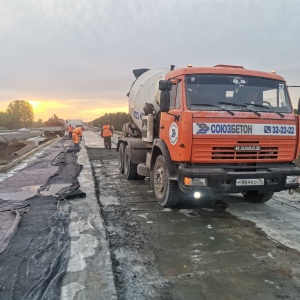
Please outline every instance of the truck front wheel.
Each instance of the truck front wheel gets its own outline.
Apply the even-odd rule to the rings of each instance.
[[[153,173],[153,186],[156,199],[159,204],[164,207],[171,207],[176,205],[178,201],[179,189],[178,182],[169,179],[169,171],[166,165],[166,163],[164,158],[161,154],[157,159],[154,166]]]
[[[274,193],[275,192],[258,193],[258,191],[246,191],[248,192],[244,192],[243,195],[246,201],[254,203],[262,203],[266,202],[271,199]]]

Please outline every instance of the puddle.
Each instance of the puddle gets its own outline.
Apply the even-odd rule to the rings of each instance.
[[[48,196],[53,195],[53,196],[58,193],[61,189],[71,186],[71,184],[69,183],[67,184],[52,184],[48,186],[41,191],[40,190],[40,194],[44,196]]]
[[[202,210],[209,211],[210,212],[214,211],[214,209],[208,208],[202,208]]]
[[[0,197],[2,200],[11,201],[9,200],[16,201],[22,201],[32,197],[36,195],[37,194],[30,191],[22,191],[20,192],[4,193],[0,193]]]
[[[33,193],[37,193],[37,192],[40,187],[40,185],[31,185],[29,186],[24,186],[18,189],[18,190],[23,191],[31,192]]]
[[[18,190],[13,192],[11,191],[3,193],[0,193],[0,198],[4,200],[14,200],[21,201],[32,197],[36,195],[37,195],[38,189],[41,187],[38,185],[32,185],[28,186],[24,186],[17,189]]]
[[[180,209],[179,212],[184,214],[185,215],[189,217],[194,217],[198,216],[198,214],[192,210],[186,209]]]
[[[165,208],[161,211],[167,212],[171,212],[173,210],[170,208]]]
[[[147,218],[146,214],[138,214],[137,216],[147,219]]]

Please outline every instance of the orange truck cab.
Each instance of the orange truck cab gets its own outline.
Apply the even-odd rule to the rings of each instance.
[[[149,176],[157,201],[163,206],[172,206],[176,204],[182,192],[198,199],[204,193],[218,192],[231,193],[242,193],[246,200],[252,202],[266,202],[277,192],[283,190],[293,190],[299,186],[297,178],[300,173],[300,169],[293,162],[299,155],[299,116],[294,113],[285,80],[275,73],[248,70],[238,66],[218,65],[214,67],[190,67],[175,69],[150,76],[150,70],[146,69],[138,76],[135,83],[139,84],[139,76],[144,83],[137,87],[133,85],[129,94],[129,107],[132,120],[123,127],[124,136],[119,139],[117,150],[119,154],[119,168],[129,180]],[[143,113],[136,108],[143,104]],[[151,97],[150,93],[153,89],[155,96]],[[131,91],[135,100],[130,100]],[[145,94],[140,90],[145,88]]]

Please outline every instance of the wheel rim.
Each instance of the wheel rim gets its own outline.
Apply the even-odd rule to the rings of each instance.
[[[159,197],[162,197],[164,195],[165,183],[165,174],[164,170],[161,166],[155,171],[154,178],[154,187],[156,192]]]

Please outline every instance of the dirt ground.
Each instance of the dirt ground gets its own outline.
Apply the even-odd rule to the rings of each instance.
[[[23,148],[29,143],[27,139],[29,139],[35,137],[40,136],[44,133],[42,133],[38,131],[33,131],[31,132],[18,133],[6,135],[0,135],[0,165],[5,165],[11,162],[12,161],[17,157],[12,154]],[[30,150],[32,149],[27,149]]]
[[[26,142],[24,141],[19,141],[14,139],[12,140],[0,140],[0,155],[1,153],[0,161],[0,165],[5,165],[7,164],[14,159],[13,153],[17,151],[26,146]]]
[[[300,253],[274,241],[252,222],[240,219],[227,212],[228,204],[224,201],[207,197],[200,202],[182,200],[175,208],[165,209],[158,205],[147,180],[127,181],[119,172],[117,166],[117,155],[115,151],[103,149],[87,149],[93,168],[96,188],[110,246],[116,287],[119,299],[259,299],[299,299],[300,291],[300,275],[298,271],[300,266]]]

